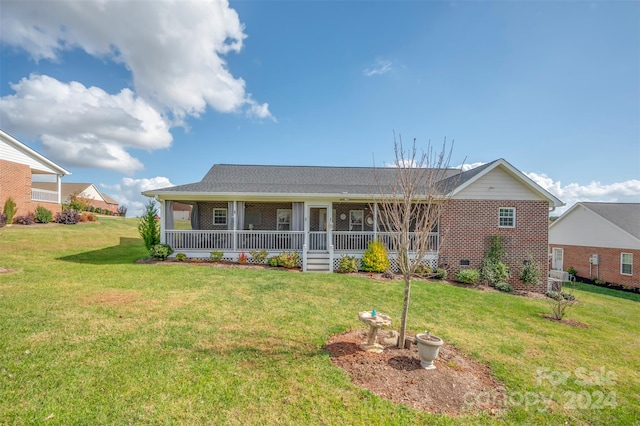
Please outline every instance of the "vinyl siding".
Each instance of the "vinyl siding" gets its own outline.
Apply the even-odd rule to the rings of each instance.
[[[0,139],[0,159],[15,163],[21,164],[29,166],[32,170],[55,174],[57,174],[57,172],[49,167],[11,145],[4,140]]]
[[[507,172],[500,168],[495,168],[456,194],[453,198],[458,199],[495,200],[544,200],[541,196],[524,184],[515,179]]]

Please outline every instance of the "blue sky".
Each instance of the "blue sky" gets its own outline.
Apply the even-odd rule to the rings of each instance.
[[[353,1],[130,2],[4,1],[0,4],[0,127],[72,172],[66,182],[91,182],[135,212],[144,203],[140,190],[199,181],[214,163],[367,166],[393,162],[393,131],[408,142],[416,138],[419,146],[454,141],[452,165],[483,163],[502,157],[571,206],[576,201],[640,202],[640,2],[521,2]]]

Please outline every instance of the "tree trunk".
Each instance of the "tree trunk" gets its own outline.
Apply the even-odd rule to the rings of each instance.
[[[410,297],[411,281],[411,276],[405,274],[404,278],[405,284],[404,296],[402,316],[401,317],[400,332],[398,340],[398,348],[404,348],[406,335],[406,327]]]

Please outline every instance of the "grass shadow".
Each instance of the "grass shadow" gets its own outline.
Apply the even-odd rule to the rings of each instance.
[[[611,289],[597,286],[592,284],[576,282],[577,283],[571,283],[569,287],[572,288],[591,293],[605,295],[620,298],[637,302],[640,302],[640,294],[615,289]]]
[[[144,257],[145,253],[144,247],[140,238],[131,238],[121,237],[118,245],[95,250],[57,258],[59,260],[77,263],[98,265],[113,264],[127,264],[132,263],[139,258]]]

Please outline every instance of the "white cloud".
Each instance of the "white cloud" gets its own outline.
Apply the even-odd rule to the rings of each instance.
[[[553,214],[558,216],[567,210],[577,202],[640,202],[640,180],[631,180],[609,184],[604,184],[596,181],[592,182],[587,185],[581,185],[577,183],[570,183],[564,187],[560,181],[555,181],[544,173],[525,173],[528,177],[562,201],[567,205],[557,209]]]
[[[370,67],[365,68],[363,72],[365,76],[370,77],[376,75],[381,75],[386,73],[392,70],[392,62],[388,61],[379,60]]]
[[[461,164],[453,167],[451,168],[457,169],[461,169],[463,172],[483,165],[487,163],[484,162],[477,162],[468,164],[467,163]]]
[[[116,200],[119,204],[128,207],[127,216],[137,217],[141,215],[144,209],[144,205],[148,202],[149,198],[142,195],[141,192],[149,190],[169,187],[174,186],[167,177],[156,176],[158,177],[137,179],[127,178],[123,178],[119,184],[111,185],[101,183],[100,186],[106,190],[103,191]]]
[[[12,85],[15,95],[9,95],[0,99],[0,122],[11,123],[11,129],[31,138],[41,138],[46,156],[70,166],[95,167],[130,173],[143,168],[142,163],[126,152],[126,148],[156,149],[170,146],[172,138],[167,124],[161,115],[142,99],[136,96],[127,88],[114,96],[97,87],[86,87],[78,82],[64,83],[47,76],[32,75]]]
[[[91,55],[123,63],[131,72],[136,93],[151,103],[171,111],[179,121],[187,115],[197,116],[205,111],[207,105],[221,112],[236,112],[244,109],[248,114],[255,114],[257,107],[261,108],[259,118],[272,118],[267,104],[257,104],[245,91],[245,81],[231,74],[223,57],[227,53],[240,51],[246,36],[238,15],[225,0],[195,1],[91,1],[61,0],[54,2],[8,2],[3,5],[3,13],[0,22],[3,28],[3,42],[29,51],[34,60],[59,60],[61,52],[78,48]]]
[[[258,103],[245,89],[245,81],[231,74],[223,57],[227,54],[240,52],[246,36],[238,15],[225,0],[169,1],[91,1],[60,0],[53,2],[13,1],[3,3],[0,19],[3,45],[25,49],[35,61],[47,60],[55,62],[64,60],[63,53],[77,48],[93,56],[123,64],[131,73],[134,91],[125,88],[117,94],[109,94],[97,87],[87,87],[77,82],[66,83],[47,76],[31,75],[10,86],[16,93],[0,98],[3,127],[21,134],[40,138],[52,159],[60,161],[65,165],[105,168],[129,173],[142,168],[142,164],[126,151],[132,147],[150,150],[168,147],[172,140],[169,130],[170,125],[184,125],[187,116],[199,116],[209,107],[224,113],[243,113],[252,118],[274,120],[267,103]]]

